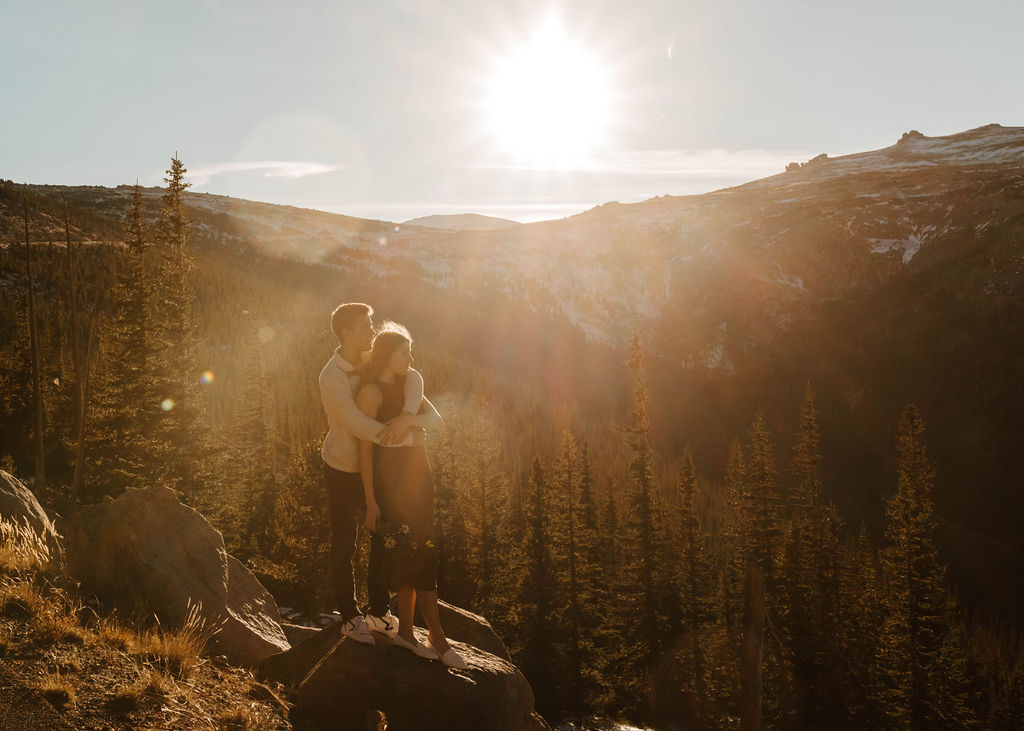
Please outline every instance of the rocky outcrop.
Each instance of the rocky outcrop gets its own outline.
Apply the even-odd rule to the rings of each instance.
[[[503,642],[495,632],[489,622],[484,617],[438,599],[439,614],[442,625],[448,638],[463,642],[490,653],[504,660],[510,660],[510,656]],[[291,645],[296,646],[319,632],[321,628],[281,622],[281,626]],[[323,614],[319,617],[321,626],[330,623],[330,615]],[[419,624],[423,626],[422,618],[417,615]],[[396,613],[396,606],[391,606],[392,611]]]
[[[14,522],[20,525],[27,525],[44,539],[52,558],[60,558],[60,541],[53,524],[32,492],[20,481],[10,473],[0,470],[0,517]]]
[[[226,552],[222,537],[196,509],[183,505],[173,491],[160,486],[128,491],[111,503],[85,507],[65,522],[68,571],[86,589],[115,606],[130,610],[139,604],[157,614],[166,626],[179,626],[187,616],[189,602],[200,605],[202,615],[209,623],[220,627],[211,644],[211,649],[224,654],[232,663],[254,666],[270,655],[290,648],[280,625],[281,618],[275,600],[242,564]]]
[[[296,686],[295,708],[323,729],[360,729],[380,711],[386,716],[388,730],[447,731],[490,729],[497,731],[538,731],[550,728],[535,711],[532,689],[515,666],[499,657],[462,642],[451,643],[470,666],[465,670],[452,670],[438,662],[423,660],[392,644],[385,636],[377,634],[374,647],[347,640],[340,632],[341,621],[336,621],[289,651],[267,658],[258,670],[264,677]]]
[[[490,623],[483,617],[443,601],[439,600],[439,615],[447,638],[458,640],[490,653],[506,661],[511,660],[507,649],[502,641],[494,631]]]

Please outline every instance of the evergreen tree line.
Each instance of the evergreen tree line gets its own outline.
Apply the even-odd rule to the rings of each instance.
[[[559,412],[438,353],[423,357],[428,388],[443,390],[444,428],[431,439],[440,545],[440,596],[489,617],[531,682],[539,710],[552,720],[598,715],[683,727],[890,728],[1019,728],[1023,716],[1024,662],[1018,634],[991,619],[967,621],[948,585],[934,542],[933,469],[925,452],[923,422],[912,406],[904,413],[898,440],[897,490],[887,506],[885,538],[877,549],[863,531],[846,526],[823,496],[814,397],[808,389],[787,466],[780,472],[764,417],[756,416],[745,441],[734,443],[721,480],[701,478],[688,451],[667,466],[651,449],[644,348],[635,337],[628,358],[634,377],[633,407],[613,433],[570,412]],[[272,285],[226,276],[209,255],[197,259],[183,202],[186,169],[175,156],[158,211],[149,210],[137,186],[123,221],[122,244],[72,242],[74,230],[64,210],[65,246],[9,245],[3,250],[3,306],[0,387],[4,469],[37,464],[40,453],[49,469],[34,487],[62,509],[113,497],[132,487],[166,484],[201,509],[224,534],[228,549],[247,562],[281,602],[313,612],[330,608],[325,594],[328,536],[318,439],[323,430],[314,378],[332,344],[328,331],[285,340],[279,332],[322,302],[281,305]],[[31,317],[25,296],[32,292],[37,310]]]
[[[787,466],[780,473],[773,440],[761,415],[756,416],[745,441],[734,443],[721,483],[701,480],[688,450],[679,457],[673,486],[656,484],[650,447],[642,346],[634,339],[630,364],[636,376],[634,409],[619,431],[632,456],[603,487],[595,482],[589,445],[567,427],[550,459],[535,458],[526,472],[512,476],[492,459],[495,426],[479,413],[471,423],[447,424],[433,451],[437,482],[437,515],[442,536],[441,595],[483,614],[494,622],[534,689],[538,710],[553,720],[599,715],[685,728],[1020,728],[1024,659],[1017,633],[980,620],[968,622],[948,585],[934,540],[933,469],[924,449],[924,424],[913,405],[904,411],[898,434],[896,491],[887,504],[885,537],[876,549],[864,531],[845,528],[834,506],[823,498],[814,395],[808,386]]]
[[[188,246],[189,226],[182,197],[188,185],[183,164],[175,157],[165,179],[167,186],[155,226],[146,221],[138,185],[123,221],[123,243],[108,245],[73,240],[68,206],[62,207],[65,238],[62,252],[49,241],[44,248],[30,242],[30,200],[24,200],[25,234],[21,248],[9,243],[5,251],[8,266],[23,251],[25,262],[18,287],[5,293],[5,319],[12,327],[11,347],[4,348],[4,435],[11,440],[7,455],[13,467],[20,434],[30,436],[35,465],[35,488],[40,491],[48,489],[45,466],[51,464],[54,484],[69,488],[56,502],[72,505],[118,494],[128,485],[145,482],[183,488],[187,454],[197,419],[191,370],[194,366],[193,292],[189,279],[192,257]],[[42,206],[34,198],[32,215],[53,214],[53,203]],[[23,366],[27,339],[33,365],[30,375]],[[19,297],[28,297],[28,308],[18,307]],[[100,261],[113,259],[113,267],[97,266]],[[32,271],[33,257],[43,264]]]

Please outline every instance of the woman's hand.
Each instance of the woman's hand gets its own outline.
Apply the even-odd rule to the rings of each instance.
[[[367,504],[364,522],[365,527],[370,531],[374,531],[381,512],[378,505],[375,501],[371,501]]]
[[[381,434],[381,443],[385,445],[397,445],[402,443],[406,438],[410,429],[414,426],[416,417],[408,412],[405,412],[393,418],[387,422],[385,430]]]

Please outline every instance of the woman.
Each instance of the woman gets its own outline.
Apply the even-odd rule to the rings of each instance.
[[[378,518],[404,528],[395,541],[399,628],[394,644],[425,658],[438,659],[450,667],[465,668],[467,663],[449,646],[439,619],[436,584],[436,550],[433,527],[433,478],[424,446],[377,448],[370,442],[360,440],[360,467],[366,503],[366,527],[374,531]],[[356,403],[365,414],[383,423],[400,414],[404,404],[404,380],[412,365],[411,338],[405,328],[394,323],[386,323],[374,338],[368,362],[363,368]],[[418,642],[413,633],[413,615],[417,603],[430,633],[426,644]],[[435,407],[424,397],[423,404],[431,410]]]

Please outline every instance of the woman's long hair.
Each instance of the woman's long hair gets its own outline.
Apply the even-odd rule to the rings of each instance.
[[[378,382],[380,375],[393,353],[404,343],[412,343],[411,335],[405,327],[397,323],[385,321],[373,339],[369,358],[362,371],[360,386]],[[404,382],[404,377],[400,377],[398,382]]]

